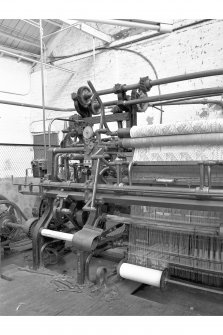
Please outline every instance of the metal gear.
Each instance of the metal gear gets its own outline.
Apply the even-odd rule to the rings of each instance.
[[[15,215],[10,213],[8,210],[5,211],[1,213],[0,214],[0,238],[4,240],[5,241],[10,240],[15,240],[19,237],[18,230],[15,228],[9,227],[5,224],[8,222],[18,223]]]
[[[145,92],[139,89],[138,90],[134,89],[135,90],[132,90],[131,96],[131,100],[140,99],[140,98],[144,98],[148,97],[148,94]],[[139,103],[136,105],[137,111],[138,112],[145,112],[147,109],[149,105],[149,103]]]
[[[28,219],[24,224],[23,230],[27,235],[30,239],[32,239],[33,231],[33,230],[35,226],[38,221],[38,218],[33,217],[33,218]]]

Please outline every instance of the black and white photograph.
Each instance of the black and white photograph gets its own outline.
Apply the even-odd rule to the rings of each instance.
[[[0,317],[33,316],[144,316],[148,317],[157,316],[223,316],[223,19],[215,18],[181,19],[185,13],[166,19],[150,13],[148,4],[144,17],[134,16],[115,19],[88,13],[77,19],[67,19],[59,13],[57,17],[25,13],[17,18],[0,17],[0,244],[1,250],[0,273]],[[110,325],[105,323],[96,323],[105,334]],[[76,16],[74,7],[66,17]],[[117,18],[122,15],[117,6]]]

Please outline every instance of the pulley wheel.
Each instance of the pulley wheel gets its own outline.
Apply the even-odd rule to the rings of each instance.
[[[91,101],[92,92],[91,91],[88,86],[83,86],[79,88],[77,92],[77,98],[79,103],[82,107],[86,108],[90,105]]]
[[[140,99],[148,97],[147,93],[145,93],[140,90],[132,90],[131,96],[131,100]],[[147,109],[149,105],[149,103],[138,103],[137,105],[136,103],[137,111],[138,112],[145,112]]]

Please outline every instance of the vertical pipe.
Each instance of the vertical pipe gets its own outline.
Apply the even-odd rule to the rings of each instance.
[[[1,235],[0,238],[0,280],[2,277],[2,268],[1,255],[1,246],[2,248],[1,243]]]
[[[97,188],[98,178],[99,174],[100,162],[100,158],[98,158],[97,161],[96,169],[95,174],[94,185],[92,194],[91,209],[92,210],[94,210],[95,200]]]
[[[211,167],[209,164],[207,167],[208,181],[208,186],[210,189],[212,185],[211,176],[211,171],[212,173],[211,168]]]
[[[42,101],[43,119],[43,126],[44,144],[44,157],[46,160],[46,129],[45,118],[46,120],[45,113],[45,100],[44,75],[44,61],[43,40],[43,34],[42,19],[39,20],[40,30],[40,43],[41,61],[41,77],[42,95]]]
[[[121,168],[119,164],[116,165],[117,177],[117,184],[118,186],[121,182]]]
[[[128,172],[129,186],[132,186],[132,171],[134,163],[135,162],[131,161],[128,167]]]
[[[161,107],[160,110],[160,124],[164,123],[163,122],[163,107]]]
[[[96,64],[95,49],[95,39],[93,36],[93,67],[94,75],[93,73],[94,77],[94,85],[95,83],[96,74],[95,71]]]
[[[204,165],[202,162],[200,165],[200,189],[203,189],[204,188],[205,180],[205,170]]]

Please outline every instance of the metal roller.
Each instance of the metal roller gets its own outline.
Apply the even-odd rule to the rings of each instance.
[[[180,135],[166,136],[162,136],[138,138],[133,138],[129,139],[125,138],[120,141],[122,146],[126,148],[147,148],[157,146],[168,146],[191,145],[219,145],[223,144],[223,134],[219,133],[215,133],[211,134],[200,134]]]

